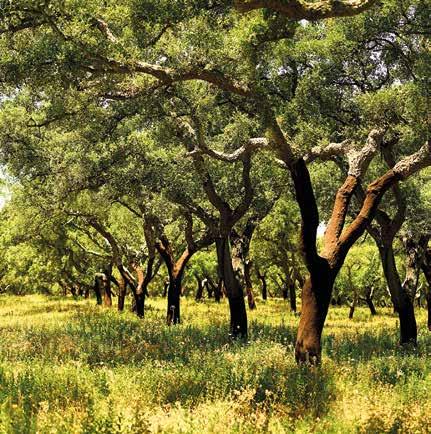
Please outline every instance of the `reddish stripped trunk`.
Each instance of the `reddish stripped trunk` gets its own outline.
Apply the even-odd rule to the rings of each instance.
[[[320,264],[315,265],[313,274],[305,281],[302,291],[302,307],[300,320],[298,330],[295,352],[297,361],[315,364],[319,363],[321,351],[321,335],[329,307],[335,275],[324,260],[320,260]]]
[[[319,255],[317,249],[317,229],[319,225],[319,216],[309,173],[304,161],[300,159],[289,165],[295,187],[296,198],[300,207],[302,222],[302,231],[301,236],[303,252],[306,264],[310,274],[304,286],[302,296],[302,310],[298,333],[295,353],[297,361],[304,362],[319,363],[321,355],[321,336],[329,305],[335,279],[351,247],[364,232],[375,214],[377,208],[385,192],[395,184],[401,177],[391,170],[368,186],[359,214],[348,227],[344,228],[347,213],[352,195],[359,183],[359,179],[353,175],[348,175],[344,184],[337,192],[331,217],[325,234],[323,252]],[[411,340],[414,335],[415,324],[410,321],[412,308],[406,299],[400,310],[400,320],[404,321],[401,333],[404,339]]]

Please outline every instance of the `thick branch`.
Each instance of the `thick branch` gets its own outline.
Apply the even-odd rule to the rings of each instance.
[[[241,218],[242,218],[249,208],[253,199],[254,193],[250,176],[251,166],[251,157],[250,153],[244,155],[243,161],[242,182],[244,190],[244,194],[242,200],[232,214],[232,220],[231,222],[232,226]]]
[[[301,233],[301,241],[303,254],[308,267],[312,266],[319,259],[316,245],[317,235],[317,231],[319,224],[319,215],[316,201],[311,181],[309,172],[303,159],[298,159],[295,163],[290,165],[290,170],[294,183],[296,198],[299,205],[302,220]]]
[[[268,147],[268,140],[265,138],[252,138],[245,144],[233,152],[231,153],[226,153],[214,150],[207,147],[200,147],[195,149],[186,155],[194,157],[193,156],[197,154],[205,154],[213,158],[221,161],[230,162],[235,162],[243,159],[245,155],[259,149]]]
[[[349,249],[362,234],[374,216],[378,206],[385,192],[390,188],[398,181],[405,180],[424,168],[431,165],[431,140],[423,146],[416,153],[406,157],[395,165],[393,169],[390,170],[384,175],[369,185],[366,192],[366,196],[361,209],[358,215],[352,223],[343,233],[340,240],[343,249]]]

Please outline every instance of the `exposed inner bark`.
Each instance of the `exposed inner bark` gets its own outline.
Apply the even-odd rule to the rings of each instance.
[[[334,203],[332,215],[327,227],[322,253],[319,255],[317,248],[317,231],[320,221],[315,197],[305,159],[296,156],[286,136],[280,126],[269,101],[263,99],[260,103],[260,112],[269,136],[268,141],[272,149],[277,152],[281,161],[290,172],[293,180],[296,198],[300,210],[302,222],[301,238],[303,255],[310,275],[304,286],[302,297],[302,313],[297,335],[296,360],[319,363],[321,352],[321,335],[330,302],[334,281],[350,249],[366,229],[374,217],[379,204],[385,192],[399,181],[404,180],[431,164],[431,141],[429,141],[416,152],[397,163],[394,167],[368,186],[358,214],[350,225],[344,228],[347,214],[352,196],[360,183],[360,179],[366,172],[370,163],[380,147],[385,131],[381,129],[371,130],[365,146],[359,151],[352,146],[333,146],[326,155],[339,155],[340,150],[346,154],[349,164],[349,173],[343,185],[338,191]],[[229,214],[230,208],[215,192],[210,176],[204,168],[201,153],[193,152],[195,164],[203,177],[203,185],[212,204],[219,209],[221,216]],[[219,152],[217,158],[230,162],[229,157]],[[249,157],[245,147],[240,158]],[[199,139],[200,149],[209,149]],[[240,2],[258,5],[258,1]],[[268,6],[268,2],[262,2],[260,7]]]
[[[314,364],[320,363],[321,351],[321,335],[328,310],[335,276],[326,261],[322,259],[319,264],[315,264],[312,274],[306,280],[302,290],[302,307],[296,342],[295,354],[297,362],[304,362]]]
[[[276,143],[280,151],[280,155],[290,171],[293,178],[297,201],[299,205],[302,219],[301,241],[306,265],[310,273],[310,277],[304,285],[302,297],[302,311],[298,331],[296,349],[296,359],[301,362],[305,361],[316,363],[320,361],[321,347],[321,334],[328,309],[334,282],[350,248],[364,232],[375,215],[378,206],[385,192],[397,183],[431,164],[431,142],[427,143],[416,153],[399,162],[389,171],[368,186],[359,214],[348,227],[344,228],[347,213],[352,195],[359,184],[360,177],[367,169],[372,157],[376,153],[384,133],[378,130],[371,132],[366,145],[361,151],[349,155],[349,173],[343,186],[338,190],[335,200],[332,215],[326,230],[323,249],[320,256],[317,251],[316,240],[319,217],[308,170],[303,159],[292,160],[288,151],[285,155],[284,150],[288,146],[284,137],[274,119],[272,126]],[[415,324],[411,321],[412,305],[405,301],[406,308],[402,307],[400,315],[403,319],[401,330],[402,340],[409,339],[414,332]]]

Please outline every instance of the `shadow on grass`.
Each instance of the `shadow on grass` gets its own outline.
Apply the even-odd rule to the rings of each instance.
[[[69,303],[62,306],[35,306],[28,311],[20,312],[19,315],[32,315],[54,311],[73,312],[65,323],[47,327],[41,326],[27,328],[11,327],[3,327],[3,334],[8,330],[18,336],[12,338],[23,343],[21,347],[17,345],[16,354],[13,349],[7,348],[7,359],[23,360],[29,358],[39,358],[57,360],[80,360],[91,365],[104,364],[108,365],[139,364],[147,360],[157,360],[167,362],[187,363],[197,354],[212,353],[225,347],[237,352],[241,346],[241,342],[232,342],[228,334],[228,324],[183,324],[173,327],[167,327],[159,316],[153,315],[141,320],[130,314],[120,315],[114,310],[98,309],[87,304]],[[407,354],[421,354],[431,351],[431,334],[421,339],[419,350],[408,351],[398,345],[398,333],[395,327],[391,329],[381,329],[370,332],[366,330],[362,331],[332,333],[330,328],[324,332],[323,345],[323,354],[336,362],[346,361],[351,362],[368,360],[378,357]],[[287,349],[286,358],[292,357],[296,334],[296,325],[275,325],[253,320],[249,328],[249,342],[258,345],[280,344]],[[147,310],[155,311],[161,310],[154,307]]]
[[[48,303],[45,305],[31,305],[27,306],[23,301],[23,306],[21,306],[17,309],[11,309],[0,314],[0,318],[3,317],[29,317],[47,313],[58,313],[71,312],[84,311],[90,308],[86,305],[80,305],[79,303],[73,304],[74,303],[66,304],[58,304]]]
[[[348,361],[353,362],[358,361],[366,361],[382,357],[397,356],[422,356],[431,354],[431,334],[419,337],[417,348],[411,345],[403,346],[399,344],[399,331],[395,328],[383,329],[374,332],[364,331],[353,333],[344,333],[336,336],[330,332],[325,335],[322,342],[324,354],[333,360],[339,362]]]

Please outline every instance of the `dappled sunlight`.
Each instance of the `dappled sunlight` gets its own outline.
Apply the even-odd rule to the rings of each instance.
[[[271,427],[278,432],[311,429],[317,417],[328,430],[349,430],[358,423],[364,433],[393,426],[388,414],[397,418],[399,426],[417,426],[425,411],[414,412],[405,419],[410,401],[428,404],[427,388],[431,380],[431,368],[427,360],[431,339],[424,329],[425,313],[418,312],[421,333],[419,351],[402,350],[397,343],[397,321],[390,311],[381,309],[379,315],[371,320],[366,309],[358,308],[356,321],[347,320],[348,308],[331,308],[324,339],[323,367],[311,368],[296,366],[292,355],[298,317],[289,313],[283,300],[257,301],[257,310],[250,313],[250,333],[248,343],[232,341],[228,338],[227,305],[183,299],[183,324],[170,328],[164,324],[165,300],[151,298],[145,319],[141,320],[129,312],[122,313],[94,306],[92,302],[69,299],[61,301],[40,296],[0,297],[0,334],[1,344],[0,385],[3,413],[13,426],[58,427],[75,426],[78,433],[86,427],[110,430],[121,420],[124,432],[172,426],[173,433],[186,429],[207,432],[220,429],[220,413],[232,415],[227,425],[229,430],[255,432]]]

